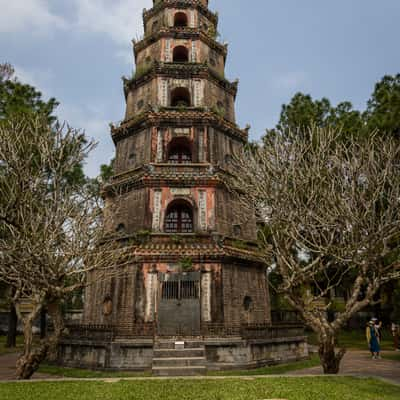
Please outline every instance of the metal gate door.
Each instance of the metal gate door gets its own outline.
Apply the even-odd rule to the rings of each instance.
[[[163,336],[195,336],[200,335],[200,272],[159,274],[159,290],[158,321],[158,335]]]

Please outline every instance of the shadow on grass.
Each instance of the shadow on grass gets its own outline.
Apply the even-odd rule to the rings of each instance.
[[[42,364],[37,372],[40,373],[65,378],[78,378],[82,379],[99,378],[118,378],[141,377],[150,377],[152,372],[119,371],[114,372],[112,371],[97,371],[86,369],[74,368],[70,368],[44,364]]]

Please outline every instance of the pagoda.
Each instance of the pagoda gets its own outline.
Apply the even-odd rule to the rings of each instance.
[[[64,339],[60,347],[60,362],[67,365],[106,369],[151,369],[158,375],[203,373],[207,369],[249,367],[307,357],[307,350],[301,327],[297,323],[272,324],[266,266],[258,254],[256,217],[242,209],[238,200],[228,189],[226,183],[232,171],[231,158],[248,142],[248,130],[238,128],[235,119],[235,104],[238,82],[231,82],[224,77],[228,46],[217,41],[218,15],[208,9],[208,0],[153,0],[153,8],[143,11],[144,38],[133,42],[136,67],[135,75],[123,82],[126,105],[125,119],[110,132],[116,147],[114,175],[103,191],[106,204],[108,229],[113,237],[132,252],[134,262],[124,267],[124,273],[107,281],[97,281],[95,272],[90,278],[93,282],[86,290],[82,325],[70,326],[70,335]]]

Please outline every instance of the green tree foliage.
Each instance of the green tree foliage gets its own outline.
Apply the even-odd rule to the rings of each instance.
[[[290,103],[282,106],[282,109],[279,122],[276,128],[283,132],[289,130],[295,131],[299,128],[302,128],[310,126],[314,124],[321,126],[325,125],[326,120],[329,114],[331,107],[330,101],[326,98],[319,100],[313,100],[311,96],[300,93],[297,93],[292,99]]]
[[[114,174],[114,164],[115,160],[113,159],[112,159],[109,164],[102,164],[100,167],[100,179],[103,184],[108,182]]]
[[[288,134],[289,130],[300,134],[311,126],[322,127],[331,127],[342,131],[344,140],[350,136],[361,137],[377,131],[384,135],[400,137],[400,74],[393,76],[384,76],[376,85],[371,97],[367,103],[367,108],[365,112],[355,110],[350,102],[344,101],[334,107],[327,98],[313,99],[310,94],[296,93],[289,103],[282,106],[280,118],[275,128],[267,130],[266,138],[278,134]]]
[[[376,84],[375,89],[368,103],[365,118],[370,129],[376,129],[389,135],[400,138],[400,74],[393,76],[384,76],[381,81]]]
[[[50,124],[58,125],[57,119],[54,113],[59,104],[55,98],[51,98],[47,101],[43,100],[42,93],[30,85],[21,83],[15,75],[15,70],[9,63],[0,64],[0,121],[5,121],[15,117],[24,119],[37,116],[47,119]],[[83,166],[82,165],[75,165],[73,169],[67,172],[65,177],[70,184],[82,185],[86,183],[86,178],[83,171]]]
[[[53,113],[59,104],[53,97],[47,101],[43,101],[41,92],[29,85],[21,83],[15,76],[15,72],[13,68],[10,64],[0,64],[0,120],[6,119],[15,114],[41,114],[47,117],[50,122],[54,122],[56,119]]]
[[[349,135],[353,136],[362,135],[366,132],[364,119],[362,113],[358,111],[353,109],[353,105],[349,102],[341,102],[335,107],[331,107],[329,114],[326,120],[326,126],[331,126],[337,129],[341,129],[345,135]]]
[[[355,135],[363,132],[364,126],[362,115],[359,111],[354,110],[351,102],[344,102],[340,103],[334,108],[326,97],[319,100],[314,100],[311,95],[306,95],[298,92],[291,100],[289,104],[283,104],[280,119],[276,127],[271,130],[267,130],[267,136],[282,133],[288,135],[290,131],[299,133],[300,134],[311,126],[324,127],[330,126],[343,131],[343,135]]]

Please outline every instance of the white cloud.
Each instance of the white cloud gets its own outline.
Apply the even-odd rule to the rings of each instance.
[[[143,9],[152,7],[152,0],[71,0],[72,12],[64,15],[53,13],[51,6],[52,0],[0,0],[0,32],[6,33],[25,32],[33,33],[37,32],[50,33],[57,29],[78,29],[83,33],[88,32],[108,35],[117,45],[129,45],[131,39],[140,37],[143,33],[142,14]],[[60,14],[63,7],[58,7]]]
[[[77,27],[83,31],[105,34],[110,37],[113,41],[119,45],[126,45],[133,38],[139,37],[143,33],[142,14],[143,8],[149,8],[153,5],[151,0],[73,0],[75,4],[77,16]]]
[[[299,89],[306,81],[306,75],[302,72],[290,72],[285,74],[284,74],[277,77],[273,80],[272,84],[276,89],[291,90]]]
[[[56,29],[66,28],[66,22],[63,17],[53,14],[49,8],[49,0],[0,0],[0,33],[13,33],[17,32],[44,33]]]

